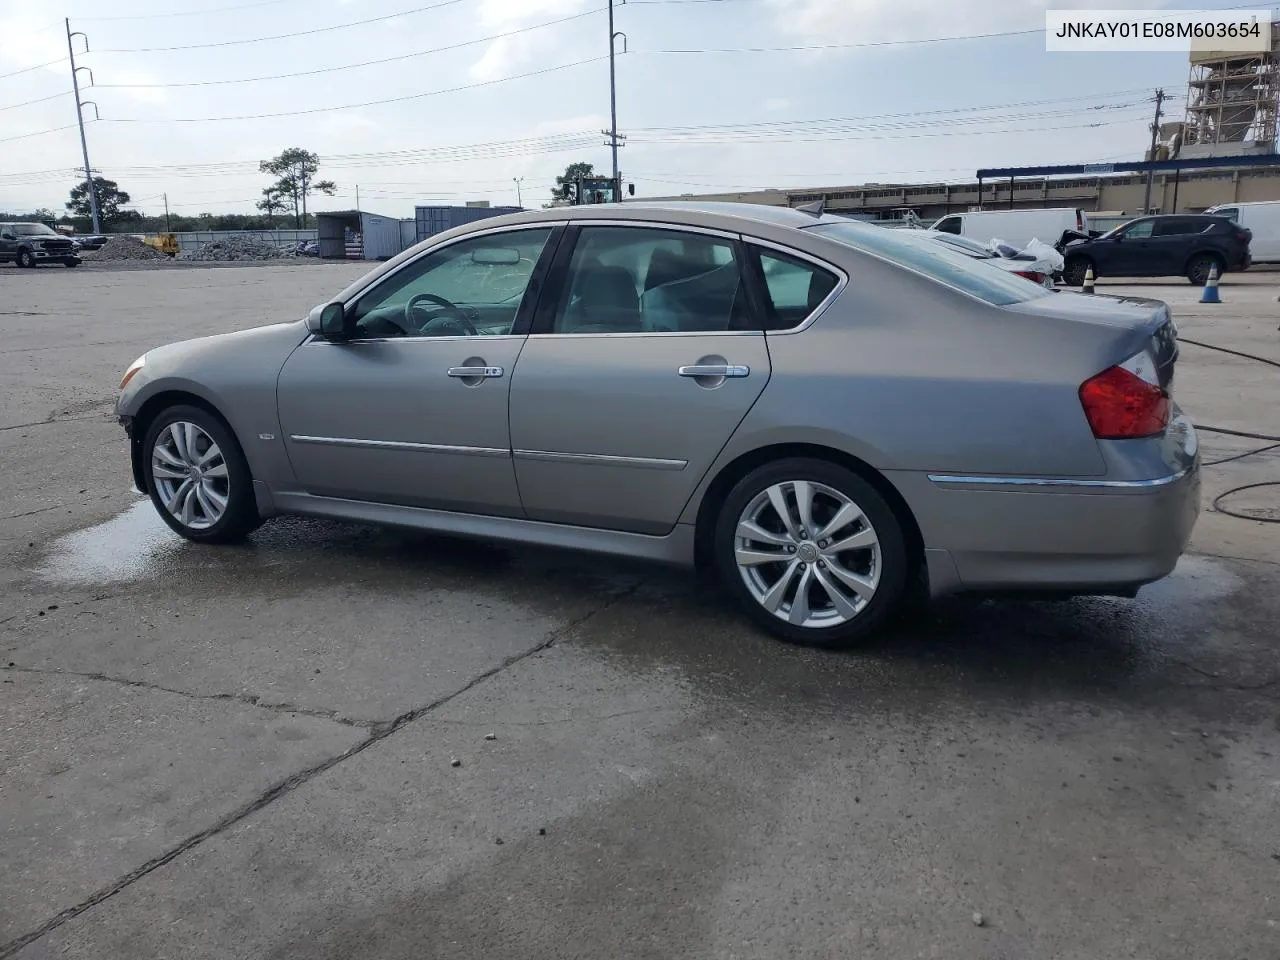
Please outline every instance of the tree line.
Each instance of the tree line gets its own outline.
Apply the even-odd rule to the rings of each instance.
[[[296,146],[260,163],[259,170],[274,177],[275,181],[261,190],[262,198],[254,203],[259,214],[232,213],[218,214],[206,212],[195,215],[145,213],[130,207],[132,196],[115,181],[102,176],[92,177],[92,188],[99,208],[99,222],[104,232],[127,233],[182,232],[201,230],[251,230],[283,227],[306,228],[315,226],[315,216],[306,210],[308,198],[317,193],[333,196],[337,188],[333,181],[316,179],[320,160],[315,153]],[[61,213],[45,208],[24,212],[0,212],[0,222],[41,222],[72,227],[78,233],[89,233],[93,229],[90,181],[84,180],[73,187]]]

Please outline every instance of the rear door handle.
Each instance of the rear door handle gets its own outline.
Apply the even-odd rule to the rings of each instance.
[[[505,370],[500,366],[458,366],[449,368],[447,372],[449,377],[469,379],[474,378],[502,378]]]
[[[688,366],[682,366],[677,372],[682,376],[751,376],[751,367],[734,364],[692,364]]]

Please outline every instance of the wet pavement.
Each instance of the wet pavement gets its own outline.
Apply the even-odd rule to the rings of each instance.
[[[1280,957],[1280,528],[1207,514],[1176,574],[1129,600],[1022,603],[958,600],[908,614],[876,648],[840,655],[787,647],[760,635],[696,577],[643,564],[301,519],[276,520],[233,549],[198,548],[177,538],[130,489],[123,435],[106,414],[118,370],[153,343],[226,322],[228,297],[293,317],[347,282],[354,267],[255,268],[242,289],[218,272],[224,304],[200,313],[201,271],[27,274],[5,288],[31,314],[66,299],[72,315],[57,329],[0,313],[24,351],[0,356],[0,868],[0,958],[449,957]],[[1273,416],[1275,395],[1221,388],[1186,351],[1180,402],[1204,423]],[[103,295],[122,314],[108,347],[76,348],[91,324],[89,276],[115,285]],[[1205,478],[1207,493],[1278,472],[1266,456],[1238,461]],[[1250,443],[1204,437],[1206,458],[1248,450]],[[1204,323],[1228,347],[1241,330],[1212,317]],[[150,307],[155,283],[180,313]],[[1241,309],[1238,327],[1266,322]],[[86,285],[61,293],[51,279]]]

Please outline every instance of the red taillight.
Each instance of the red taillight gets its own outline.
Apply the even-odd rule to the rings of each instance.
[[[1247,243],[1251,238],[1251,233],[1244,230],[1236,230],[1236,239],[1242,243]]]
[[[1149,360],[1142,354],[1122,364],[1111,367],[1088,380],[1080,387],[1079,396],[1092,431],[1097,439],[1130,439],[1151,436],[1163,432],[1170,420],[1170,399],[1157,382]]]
[[[1020,276],[1039,284],[1043,285],[1045,278],[1045,274],[1033,271],[1013,271],[1016,275]]]

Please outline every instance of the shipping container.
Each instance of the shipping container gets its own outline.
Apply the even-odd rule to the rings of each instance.
[[[407,246],[399,219],[361,211],[317,212],[316,217],[321,258],[346,259],[386,260],[398,255]]]
[[[462,225],[489,218],[523,211],[520,207],[420,206],[415,207],[416,239],[419,242],[431,236]]]

